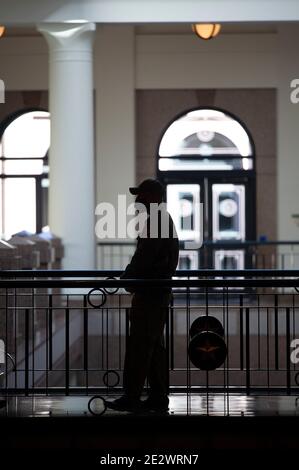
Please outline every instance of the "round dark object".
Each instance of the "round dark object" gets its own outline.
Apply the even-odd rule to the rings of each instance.
[[[205,315],[197,318],[192,324],[190,330],[190,336],[191,338],[195,336],[197,334],[204,331],[211,331],[223,337],[224,335],[224,329],[220,321],[216,318],[212,316],[210,316]]]
[[[205,371],[213,370],[221,366],[225,360],[227,355],[227,348],[225,343],[223,337],[216,333],[209,331],[203,331],[194,336],[191,340],[188,349],[189,357],[194,366],[202,370],[207,370]]]
[[[116,387],[119,383],[120,381],[120,377],[118,373],[114,370],[109,370],[105,372],[103,376],[103,382],[108,388],[112,388]],[[109,383],[109,376],[111,376],[111,375],[115,376],[115,380],[113,384]]]
[[[105,303],[107,299],[107,296],[103,289],[98,288],[94,288],[88,293],[87,298],[88,303],[94,308],[98,308],[102,307]],[[101,297],[100,302],[96,304],[92,302],[92,298],[95,293],[99,293],[99,294]]]
[[[117,293],[119,289],[118,287],[114,288],[103,288],[104,292],[109,295],[113,295]],[[107,277],[106,280],[116,280],[116,278],[114,277]]]
[[[96,395],[89,400],[88,405],[88,409],[91,414],[95,416],[100,416],[104,414],[107,408],[106,402],[104,398],[102,396]],[[101,400],[103,408],[98,411],[97,412],[95,407],[96,405],[96,400]]]

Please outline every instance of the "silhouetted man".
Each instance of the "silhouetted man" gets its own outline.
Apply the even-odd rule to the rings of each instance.
[[[128,291],[133,292],[132,305],[130,311],[130,333],[126,352],[123,377],[124,395],[113,402],[107,402],[107,407],[122,411],[152,410],[157,411],[168,411],[168,373],[166,352],[164,346],[163,333],[168,311],[171,292],[170,288],[157,288],[141,286]],[[138,187],[130,188],[131,194],[136,195],[136,202],[144,205],[146,209],[147,222],[144,230],[138,238],[136,250],[122,277],[124,279],[170,279],[175,273],[178,261],[179,245],[174,225],[170,216],[165,210],[160,212],[158,218],[153,215],[152,208],[163,202],[165,197],[165,190],[159,181],[154,179],[146,179]],[[140,400],[146,378],[148,378],[150,389],[150,393],[148,399],[142,402]]]

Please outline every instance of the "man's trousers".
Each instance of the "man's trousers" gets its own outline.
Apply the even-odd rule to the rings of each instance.
[[[150,388],[150,395],[158,399],[166,396],[168,392],[168,364],[164,342],[163,334],[168,312],[168,307],[170,299],[170,293],[155,293],[153,290],[152,294],[134,294],[130,311],[130,330],[125,358],[123,381],[125,394],[134,399],[139,399],[147,377]]]

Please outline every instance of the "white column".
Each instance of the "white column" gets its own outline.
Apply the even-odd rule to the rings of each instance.
[[[49,222],[51,231],[62,237],[65,247],[64,269],[93,269],[95,265],[95,245],[94,226],[95,222],[94,213],[95,208],[94,179],[94,142],[93,85],[93,38],[96,27],[92,22],[83,24],[58,24],[40,25],[38,29],[45,37],[49,46],[49,62],[50,76],[49,91],[50,95],[49,104],[49,109],[51,116],[51,143],[49,160],[50,164]]]

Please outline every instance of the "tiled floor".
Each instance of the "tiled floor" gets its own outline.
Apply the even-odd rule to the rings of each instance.
[[[184,394],[172,394],[170,397],[170,405],[168,414],[171,416],[185,416],[189,414],[194,416],[294,416],[299,415],[299,397],[293,396],[277,396],[269,395],[249,396],[238,394],[228,396],[221,394],[210,394],[208,401],[206,395],[195,394],[187,396]],[[83,396],[69,397],[54,396],[48,397],[9,397],[6,402],[5,406],[0,409],[0,416],[48,417],[73,416],[90,417],[92,415],[88,408],[88,402],[92,397]],[[109,416],[121,415],[125,416],[129,413],[121,413],[110,410],[104,408],[103,400],[99,398],[94,400],[91,405],[91,409],[95,414]],[[110,394],[108,398],[111,401],[114,397]]]

